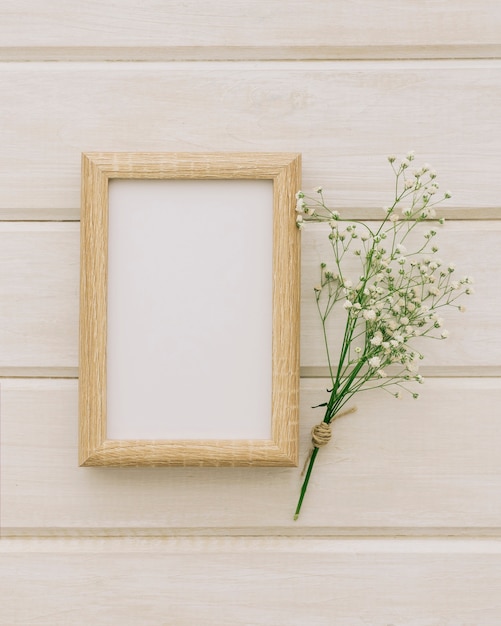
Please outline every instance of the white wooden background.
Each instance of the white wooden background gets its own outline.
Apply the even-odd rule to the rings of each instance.
[[[0,415],[1,458],[0,624],[74,625],[383,626],[499,626],[501,622],[501,295],[499,271],[501,259],[501,6],[497,0],[425,0],[418,2],[354,0],[225,0],[180,2],[71,0],[4,0],[0,6]],[[387,201],[392,178],[384,156],[411,150],[438,169],[441,183],[455,194],[444,213],[451,220],[441,236],[444,253],[476,278],[476,292],[463,316],[450,320],[451,338],[428,356],[420,399],[397,401],[378,391],[359,399],[357,413],[336,423],[334,442],[322,449],[300,521],[291,521],[300,483],[300,469],[231,468],[121,469],[77,467],[77,355],[80,152],[92,150],[190,151],[302,151],[304,188],[323,184],[333,205],[351,215],[377,219]],[[325,232],[316,226],[303,235],[301,459],[308,453],[308,432],[320,415],[310,408],[325,390],[324,360],[310,292],[325,245]]]

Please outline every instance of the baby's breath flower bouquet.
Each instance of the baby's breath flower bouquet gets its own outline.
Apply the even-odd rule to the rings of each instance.
[[[300,229],[309,222],[326,222],[330,226],[329,237],[333,255],[332,265],[322,263],[320,267],[320,281],[313,289],[322,327],[331,384],[328,401],[317,406],[326,408],[323,421],[312,429],[312,449],[305,465],[306,472],[294,518],[298,518],[319,448],[328,442],[331,435],[330,426],[334,420],[348,411],[340,411],[355,394],[378,387],[397,397],[406,392],[418,397],[412,386],[424,382],[418,371],[418,363],[424,356],[416,346],[419,338],[445,340],[449,332],[443,328],[442,312],[447,306],[465,311],[457,302],[462,295],[473,293],[472,279],[467,276],[456,280],[454,263],[445,264],[437,255],[439,248],[435,245],[436,229],[432,227],[420,233],[426,222],[443,225],[445,220],[437,217],[435,206],[451,197],[450,193],[440,194],[435,172],[426,164],[415,170],[413,166],[414,156],[412,152],[399,162],[394,156],[387,157],[395,175],[394,202],[384,209],[383,221],[366,223],[355,220],[342,219],[339,213],[326,206],[322,189],[318,188],[311,197],[300,191],[296,195],[297,224]],[[346,320],[340,353],[336,361],[332,355],[326,321],[336,305],[343,308]],[[360,273],[356,277],[348,276],[347,262],[351,254],[360,259]]]

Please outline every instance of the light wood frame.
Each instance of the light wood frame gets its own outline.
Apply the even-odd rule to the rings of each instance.
[[[300,187],[301,155],[291,153],[88,153],[82,155],[81,272],[80,303],[79,462],[81,466],[253,466],[296,466],[298,458],[300,256],[299,234],[295,222],[295,193]],[[272,358],[271,440],[108,440],[106,433],[107,256],[108,252],[108,187],[110,179],[268,179],[273,181],[273,267]]]

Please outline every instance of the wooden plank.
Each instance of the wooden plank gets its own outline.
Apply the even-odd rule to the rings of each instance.
[[[79,254],[79,227],[77,223],[0,222],[0,265],[2,269],[0,276],[1,311],[0,336],[0,374],[26,375],[43,373],[47,375],[74,374],[77,363]],[[68,373],[67,367],[74,368]]]
[[[78,288],[79,246],[78,223],[5,222],[0,224],[0,262],[4,270],[0,275],[0,291],[2,298],[0,313],[0,376],[76,376],[78,364]],[[501,366],[501,337],[499,333],[501,302],[498,266],[500,249],[501,221],[460,221],[447,223],[439,236],[440,253],[446,262],[455,261],[460,275],[474,274],[476,294],[464,300],[468,310],[463,314],[452,311],[445,317],[451,334],[447,342],[429,342],[424,345],[426,358],[423,362],[428,375],[465,376],[496,376]],[[319,264],[323,260],[330,261],[326,228],[320,225],[309,225],[302,233],[302,297],[301,360],[304,376],[326,376],[326,362],[321,330],[314,301],[313,287],[318,281]]]
[[[1,547],[0,583],[4,592],[1,623],[9,626],[32,623],[42,626],[65,626],[69,624],[135,625],[139,623],[146,626],[162,623],[190,626],[201,622],[209,626],[305,626],[358,626],[364,624],[397,624],[401,626],[497,626],[501,612],[499,582],[501,578],[501,540],[480,541],[338,540],[228,538],[222,539],[81,540],[77,541],[3,540]]]
[[[433,54],[442,58],[449,55],[492,56],[500,51],[501,10],[496,0],[457,0],[452,4],[443,0],[424,5],[385,0],[375,4],[369,0],[310,3],[306,0],[295,0],[292,4],[279,0],[260,0],[250,4],[244,0],[218,0],[203,7],[195,0],[189,0],[180,4],[170,3],[122,1],[119,8],[92,0],[86,2],[47,0],[42,4],[34,0],[3,3],[0,23],[0,40],[2,44],[2,59],[70,59],[149,60],[207,58],[239,59],[314,58],[377,58],[384,54],[396,58]]]
[[[204,534],[378,534],[441,535],[472,533],[489,535],[501,529],[501,425],[496,408],[501,402],[501,379],[431,379],[418,388],[422,397],[397,400],[379,390],[361,394],[357,401],[358,412],[335,423],[333,441],[320,452],[299,522],[291,521],[299,490],[301,468],[79,468],[77,448],[77,381],[66,380],[5,380],[1,382],[1,489],[2,497],[1,526],[4,535],[71,533],[79,535],[142,534],[168,535],[193,533]],[[300,463],[304,462],[310,446],[310,428],[322,418],[321,409],[309,408],[325,399],[326,379],[303,381],[301,392]]]
[[[3,217],[38,210],[45,220],[52,210],[57,220],[66,209],[71,220],[80,202],[80,160],[82,151],[302,151],[304,188],[324,185],[332,205],[361,217],[378,217],[392,187],[392,174],[384,155],[415,150],[421,162],[428,161],[438,170],[443,190],[449,188],[455,193],[449,207],[460,216],[500,217],[501,179],[494,168],[500,156],[501,128],[497,103],[501,97],[501,62],[496,60],[476,61],[436,61],[269,63],[54,63],[1,64],[3,126],[0,131],[3,150],[0,156],[0,209]]]

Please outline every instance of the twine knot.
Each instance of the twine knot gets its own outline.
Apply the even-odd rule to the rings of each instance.
[[[315,448],[319,448],[328,444],[332,437],[331,424],[326,422],[321,422],[312,428],[311,434],[313,446],[310,450],[309,454],[305,461],[301,476],[303,476],[308,466],[308,464],[313,455]],[[340,413],[335,414],[331,419],[331,422],[339,418],[352,413],[357,410],[355,406]]]
[[[331,439],[332,435],[331,427],[329,423],[325,422],[321,422],[312,428],[311,435],[312,433],[312,442],[315,447],[318,448],[328,444]]]

